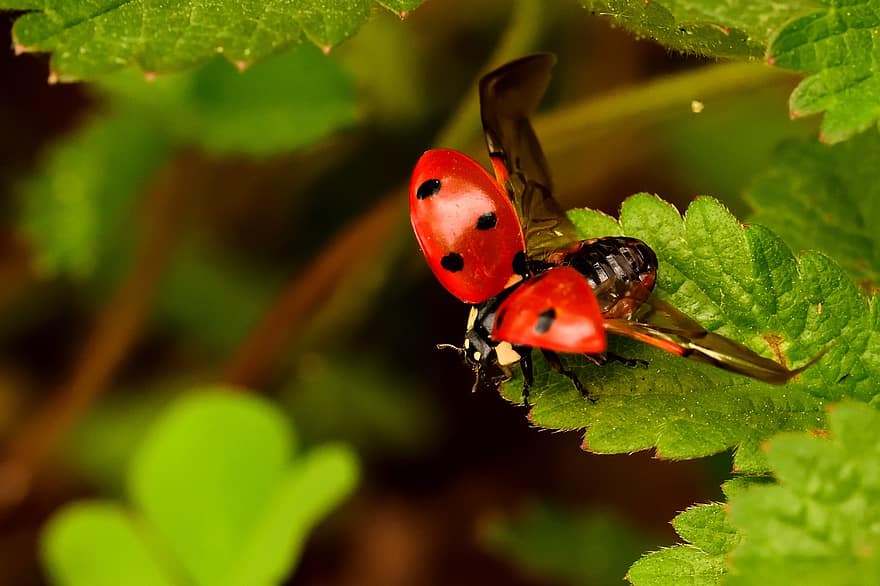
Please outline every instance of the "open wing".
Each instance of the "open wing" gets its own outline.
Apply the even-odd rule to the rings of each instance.
[[[613,318],[604,320],[606,331],[625,336],[650,344],[672,353],[698,361],[708,363],[720,368],[773,384],[783,384],[819,360],[826,351],[821,352],[806,364],[796,369],[789,369],[774,361],[759,355],[743,345],[720,335],[707,331],[698,323],[669,304],[652,295],[641,303],[633,319]]]
[[[481,117],[488,150],[498,181],[507,186],[522,224],[529,256],[541,259],[549,252],[579,239],[574,226],[566,216],[552,195],[552,181],[545,157],[530,121],[547,88],[556,59],[553,54],[544,53],[527,56],[509,63],[485,75],[480,82]]]

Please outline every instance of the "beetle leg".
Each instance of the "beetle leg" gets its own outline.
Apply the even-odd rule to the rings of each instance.
[[[584,397],[595,403],[597,399],[584,387],[575,373],[565,367],[558,355],[552,351],[542,349],[542,353],[550,365],[555,371],[571,380],[575,387],[582,395]]]
[[[640,359],[627,358],[611,352],[605,352],[605,362],[617,362],[629,368],[637,368],[635,367],[647,368],[649,364],[647,361]]]
[[[517,351],[522,356],[519,363],[523,376],[522,396],[523,404],[527,409],[530,408],[529,397],[530,389],[534,381],[533,365],[531,348],[522,347],[518,347]]]

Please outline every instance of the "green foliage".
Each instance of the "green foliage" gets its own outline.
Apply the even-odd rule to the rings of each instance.
[[[535,575],[548,577],[571,585],[610,584],[619,583],[632,559],[647,546],[648,539],[638,534],[619,518],[606,513],[575,513],[543,505],[514,518],[495,521],[487,530],[486,537],[489,546],[499,554],[512,559]]]
[[[132,70],[104,77],[99,85],[101,96],[108,101],[112,111],[56,144],[22,191],[24,231],[36,249],[37,267],[45,275],[66,274],[81,278],[91,276],[110,254],[118,256],[128,246],[132,220],[138,216],[131,204],[148,188],[150,179],[178,148],[194,146],[215,154],[243,154],[255,157],[271,156],[305,147],[357,121],[353,83],[337,60],[327,58],[311,47],[305,46],[266,61],[241,74],[217,59],[193,73],[163,76],[151,82]]]
[[[190,68],[208,60],[218,53],[240,67],[248,66],[298,42],[304,37],[326,50],[354,34],[367,19],[374,3],[370,0],[299,1],[294,3],[252,0],[244,1],[150,3],[143,0],[119,3],[114,0],[98,0],[94,2],[50,2],[46,0],[0,0],[0,9],[30,11],[17,19],[13,29],[14,41],[18,51],[52,52],[51,66],[55,76],[64,81],[90,78],[129,65],[135,65],[147,72],[169,72]],[[377,3],[398,13],[410,11],[420,4],[422,0],[386,0]]]
[[[828,415],[829,437],[785,433],[769,443],[768,460],[779,485],[757,487],[731,498],[730,522],[745,537],[731,555],[731,584],[768,585],[780,584],[833,585],[869,583],[872,577],[880,576],[880,484],[880,413],[866,406],[853,403],[842,403]]]
[[[622,356],[647,360],[649,369],[629,368],[616,364],[599,367],[578,356],[566,357],[566,363],[599,400],[594,405],[582,397],[567,380],[540,363],[532,393],[531,421],[539,426],[560,429],[587,428],[583,447],[602,453],[629,452],[653,447],[664,458],[695,458],[736,446],[735,464],[741,471],[760,471],[767,467],[759,444],[778,431],[822,428],[825,402],[851,397],[870,402],[878,392],[874,381],[880,372],[880,303],[869,303],[835,263],[820,253],[801,254],[797,259],[776,235],[757,225],[744,227],[718,202],[708,197],[694,200],[683,219],[672,206],[653,196],[637,195],[623,203],[619,224],[597,212],[578,210],[569,213],[584,237],[620,234],[641,238],[656,251],[660,264],[656,293],[709,329],[736,340],[771,358],[776,347],[785,363],[796,367],[830,346],[827,356],[784,387],[777,387],[690,361],[636,342],[610,339],[610,350]],[[504,394],[510,401],[520,402],[519,381],[505,384]]]
[[[871,578],[880,575],[880,508],[877,504],[880,493],[880,413],[870,407],[846,401],[828,415],[829,435],[794,433],[781,434],[769,441],[768,462],[777,482],[770,484],[749,479],[738,479],[736,487],[725,486],[730,505],[713,504],[694,507],[677,516],[673,523],[679,535],[689,543],[646,555],[631,568],[628,577],[635,586],[655,584],[723,584],[765,586],[796,584],[835,585],[873,583]]]
[[[180,143],[197,146],[211,153],[241,153],[253,156],[267,156],[296,149],[314,143],[335,130],[351,125],[356,119],[355,95],[351,79],[336,59],[328,58],[313,47],[305,45],[267,60],[241,73],[217,58],[189,74],[163,75],[151,80],[131,69],[100,78],[99,89],[119,108],[134,109],[138,117],[150,120],[157,129]]]
[[[427,400],[425,387],[382,366],[379,357],[349,355],[338,357],[307,354],[298,362],[297,374],[289,381],[284,397],[304,439],[314,442],[336,438],[356,447],[361,452],[410,455],[426,447],[438,435],[440,424],[435,407]]]
[[[581,0],[582,5],[589,10],[612,18],[613,22],[622,24],[639,35],[653,38],[666,46],[680,50],[704,55],[753,58],[761,56],[769,38],[775,30],[794,15],[817,6],[817,0],[798,0],[786,3],[739,0],[720,2],[709,0],[692,1],[672,0]]]
[[[811,141],[788,142],[779,148],[770,167],[756,177],[745,197],[755,211],[750,219],[774,229],[794,250],[813,248],[826,252],[845,268],[856,281],[870,288],[880,284],[880,241],[876,228],[880,220],[880,184],[877,180],[876,162],[880,159],[880,135],[874,131],[864,133],[844,143],[830,147]]]
[[[352,453],[342,446],[323,446],[295,456],[295,440],[283,416],[264,401],[242,394],[214,391],[190,395],[175,403],[154,425],[133,457],[128,480],[133,510],[102,501],[79,503],[60,511],[47,527],[43,539],[45,563],[55,583],[72,586],[131,583],[137,577],[138,584],[265,585],[281,583],[296,562],[308,531],[352,490],[358,472]]]
[[[880,68],[876,56],[880,46],[880,0],[821,0],[824,9],[791,21],[773,38],[767,53],[769,61],[779,67],[813,74],[801,83],[791,96],[790,105],[792,117],[826,112],[822,127],[823,140],[834,143],[843,140],[876,124],[880,115]]]
[[[127,221],[133,212],[132,205],[144,185],[168,156],[171,146],[167,138],[157,133],[149,123],[132,116],[104,118],[69,136],[54,146],[46,156],[42,167],[22,188],[23,217],[22,227],[27,237],[33,242],[36,253],[36,267],[44,275],[64,273],[82,277],[92,273],[107,252],[126,243]]]

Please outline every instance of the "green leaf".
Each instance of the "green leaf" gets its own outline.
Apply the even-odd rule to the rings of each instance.
[[[880,413],[869,407],[854,403],[843,403],[828,415],[830,438],[801,434],[784,434],[769,443],[768,459],[779,485],[753,488],[731,498],[730,521],[745,537],[731,555],[731,584],[773,585],[777,584],[834,585],[871,583],[880,573],[880,455]]]
[[[91,275],[108,250],[116,249],[127,243],[128,221],[135,197],[169,155],[171,144],[147,122],[131,115],[100,120],[63,139],[52,148],[42,166],[24,186],[21,193],[23,207],[21,224],[36,253],[36,267],[42,275],[69,274],[80,277]]]
[[[486,538],[488,545],[500,555],[511,558],[534,575],[543,576],[569,584],[611,584],[620,582],[631,560],[647,547],[647,539],[639,534],[620,518],[604,513],[580,513],[562,510],[541,504],[521,516],[495,521],[488,528]]]
[[[76,524],[58,522],[66,528],[61,539],[54,530],[46,534],[46,562],[59,584],[89,584],[95,568],[110,556],[120,562],[107,569],[111,578],[128,572],[155,576],[176,575],[169,583],[208,586],[257,586],[281,583],[296,562],[309,529],[352,490],[358,472],[352,451],[340,446],[325,446],[293,458],[294,437],[282,415],[265,401],[243,394],[217,390],[189,395],[174,404],[152,427],[134,458],[129,477],[129,489],[139,514],[119,512],[109,522],[102,511],[115,505],[95,505],[76,517]],[[120,535],[119,550],[112,540],[113,535]]]
[[[695,547],[685,546],[675,546],[654,552],[642,558],[631,567],[626,577],[634,586],[667,586],[671,585],[694,586],[709,586],[720,585],[724,570],[722,557],[708,554]]]
[[[357,120],[356,98],[352,80],[336,59],[326,57],[313,47],[302,46],[254,66],[241,74],[218,58],[191,73],[158,76],[150,81],[133,69],[100,78],[99,88],[119,108],[136,110],[138,116],[151,120],[155,127],[179,142],[197,145],[212,153],[243,153],[255,156],[266,156],[296,149],[313,143],[339,129],[353,124]]]
[[[758,446],[777,431],[823,428],[825,402],[851,397],[870,402],[878,394],[875,382],[880,374],[880,303],[870,304],[835,263],[820,253],[802,254],[796,259],[780,239],[761,226],[743,227],[718,201],[703,196],[692,203],[683,219],[674,208],[657,197],[642,194],[624,201],[619,228],[612,231],[607,217],[584,209],[569,212],[584,238],[620,232],[643,240],[656,251],[660,262],[656,293],[708,328],[743,343],[765,356],[778,358],[793,366],[801,365],[826,348],[831,348],[822,360],[781,388],[669,354],[640,343],[611,337],[608,348],[619,355],[648,361],[648,368],[631,368],[615,363],[600,367],[579,356],[565,356],[565,362],[598,399],[595,404],[581,397],[570,382],[538,360],[530,417],[533,424],[554,429],[586,429],[584,449],[604,453],[630,452],[655,447],[658,456],[677,459],[701,457],[736,446],[735,465],[741,471],[763,471],[767,464]],[[506,384],[503,391],[508,400],[521,403],[519,379]]]
[[[880,220],[880,184],[877,180],[876,161],[880,160],[880,136],[875,132],[867,132],[841,144],[831,147],[811,141],[788,142],[781,147],[773,158],[770,167],[756,178],[746,194],[746,199],[755,210],[750,220],[765,225],[774,230],[794,249],[816,248],[828,254],[849,271],[851,276],[868,289],[880,284],[880,241],[876,228]]]
[[[692,507],[681,513],[673,520],[673,525],[680,536],[691,545],[680,545],[647,554],[632,566],[627,576],[631,583],[637,586],[676,584],[709,585],[720,584],[724,573],[725,554],[731,550],[739,541],[740,537],[730,525],[721,504],[711,504]]]
[[[166,2],[99,0],[91,2],[51,2],[47,0],[0,0],[0,9],[31,11],[18,18],[13,28],[13,37],[18,52],[52,52],[51,65],[54,76],[65,81],[90,78],[132,64],[148,72],[171,72],[193,67],[219,54],[242,68],[301,41],[305,37],[326,51],[354,34],[367,19],[374,3],[370,0],[301,0],[297,2],[266,1]],[[418,7],[422,0],[386,0],[377,3],[400,14]]]
[[[52,583],[61,586],[117,586],[121,584],[132,586],[172,586],[176,584],[157,565],[141,530],[141,521],[118,505],[96,501],[85,501],[70,505],[54,516],[44,529],[42,541],[42,555]]]
[[[788,19],[801,12],[817,6],[817,0],[800,0],[784,3],[735,0],[726,2],[678,0],[581,0],[582,5],[593,12],[610,17],[613,23],[622,25],[640,36],[650,37],[671,48],[708,56],[748,57],[755,58],[761,56],[771,34]]]
[[[814,74],[801,82],[790,98],[790,110],[793,117],[809,115],[826,112],[822,127],[822,139],[830,143],[839,142],[876,124],[880,115],[880,69],[876,56],[880,45],[877,40],[880,33],[880,0],[820,0],[823,9],[791,21],[772,39],[767,54],[769,62],[781,68]]]

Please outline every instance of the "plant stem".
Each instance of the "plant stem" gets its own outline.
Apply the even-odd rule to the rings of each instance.
[[[635,120],[653,124],[672,114],[690,109],[692,100],[703,100],[721,95],[738,92],[768,85],[773,82],[791,76],[761,64],[743,63],[737,62],[706,67],[666,76],[595,98],[582,101],[536,117],[535,122],[536,132],[549,150],[584,147],[603,131],[613,131],[618,124]]]

